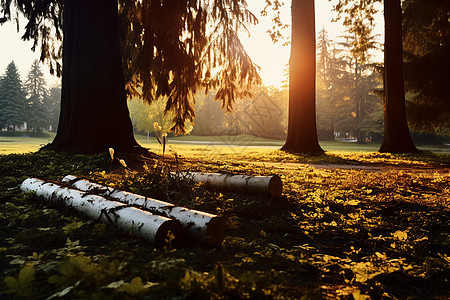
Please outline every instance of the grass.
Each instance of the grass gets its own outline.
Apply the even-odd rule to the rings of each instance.
[[[283,145],[284,141],[280,140],[266,139],[247,135],[231,136],[195,136],[187,135],[185,136],[169,137],[168,140],[169,149],[185,155],[207,155],[222,154],[233,155],[253,153],[263,153],[272,151],[279,148]],[[41,146],[51,142],[54,137],[55,133],[48,133],[49,137],[44,138],[38,137],[27,137],[23,136],[17,137],[10,137],[0,136],[0,155],[4,155],[16,153],[26,153],[38,151]],[[363,153],[370,152],[377,152],[380,146],[380,143],[371,143],[359,144],[351,142],[331,141],[320,141],[320,144],[324,150],[331,152],[359,152]],[[150,143],[144,135],[136,135],[135,137],[140,144],[156,152],[160,151],[158,143],[154,137],[150,137]],[[420,145],[419,149],[430,151],[437,153],[450,153],[450,148],[445,146],[429,145]]]
[[[28,153],[37,151],[44,145],[50,143],[53,139],[55,135],[54,133],[47,133],[48,137],[43,138],[41,137],[16,136],[0,136],[0,155],[4,155],[16,153]]]
[[[203,155],[202,145],[197,151],[185,146],[185,152],[176,165],[172,152],[165,159],[147,161],[145,169],[136,157],[122,156],[134,170],[124,172],[118,164],[111,173],[108,153],[92,156],[74,155],[50,152],[0,156],[0,297],[38,299],[56,297],[83,299],[359,299],[448,299],[450,295],[448,283],[450,271],[450,242],[448,237],[450,217],[450,154],[397,155],[370,153],[334,152],[319,156],[295,155],[265,149],[238,154]],[[23,195],[18,187],[25,178],[32,176],[59,181],[66,174],[82,176],[114,187],[165,200],[190,208],[221,215],[226,219],[227,236],[221,248],[213,249],[192,243],[178,249],[155,249],[148,243],[59,206],[53,206],[30,195]],[[187,182],[181,183],[169,175],[174,170],[216,172],[255,175],[279,174],[285,187],[281,199],[270,199],[264,196],[215,191]],[[352,166],[376,166],[379,170],[332,168],[344,164]]]

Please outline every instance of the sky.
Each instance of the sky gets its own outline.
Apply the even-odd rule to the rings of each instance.
[[[279,43],[274,45],[266,31],[273,26],[269,15],[268,17],[262,17],[259,12],[264,8],[265,0],[247,0],[249,9],[255,14],[259,21],[259,25],[250,27],[251,36],[249,37],[243,33],[241,38],[247,52],[253,60],[261,69],[261,76],[265,85],[272,85],[276,87],[280,86],[283,80],[283,76],[289,59],[290,51],[289,46],[283,46]],[[8,65],[13,59],[18,68],[23,80],[28,72],[34,59],[39,59],[39,51],[31,52],[32,41],[25,42],[20,39],[24,31],[23,29],[26,24],[23,19],[20,23],[20,32],[18,33],[15,23],[9,22],[0,26],[0,74],[3,75]],[[328,0],[315,0],[316,6],[316,31],[319,31],[324,26],[332,40],[346,32],[340,23],[332,23],[330,20],[337,15],[331,11],[332,5]],[[43,65],[42,68],[46,75],[47,84],[51,87],[59,84],[59,79],[49,74],[47,65]],[[282,17],[290,23],[290,1],[286,0],[282,12]],[[383,30],[382,15],[377,18],[379,24],[374,31],[382,35]],[[289,29],[285,33],[290,34]]]

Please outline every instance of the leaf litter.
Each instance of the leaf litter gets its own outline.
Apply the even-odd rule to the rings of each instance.
[[[146,160],[119,154],[129,168],[124,170],[119,164],[112,166],[110,154],[88,156],[39,151],[33,154],[0,156],[0,235],[1,296],[13,298],[50,299],[66,297],[91,299],[180,298],[331,299],[428,298],[445,299],[449,297],[449,223],[450,181],[449,156],[432,154],[410,155],[333,153],[321,156],[292,155],[277,151],[272,153],[219,156],[193,156]],[[104,184],[199,210],[224,216],[227,221],[227,236],[221,249],[213,249],[191,243],[179,249],[155,249],[148,243],[89,219],[67,208],[51,206],[30,195],[23,195],[18,187],[25,178],[33,176],[57,181],[67,174],[82,176]],[[211,191],[199,184],[170,177],[170,171],[194,171],[232,173],[247,175],[279,175],[285,184],[281,199],[269,199],[261,196]],[[363,168],[340,168],[335,165],[367,166]]]

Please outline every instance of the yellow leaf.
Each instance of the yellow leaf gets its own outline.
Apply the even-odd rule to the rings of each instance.
[[[352,200],[345,202],[345,205],[349,205],[354,206],[358,205],[361,201],[357,200]]]
[[[22,287],[27,286],[30,282],[34,280],[35,270],[33,266],[28,265],[26,266],[25,266],[20,270],[18,278],[18,282]]]
[[[358,289],[358,291],[353,292],[352,295],[354,299],[355,300],[366,300],[371,299],[371,297],[367,295],[361,294],[361,293]]]
[[[396,232],[392,234],[394,237],[401,241],[405,241],[407,238],[408,237],[407,232],[398,230]]]
[[[148,289],[146,288],[145,288],[140,277],[136,277],[132,279],[130,283],[125,283],[117,289],[117,291],[122,292],[124,292],[131,295],[136,295]]]

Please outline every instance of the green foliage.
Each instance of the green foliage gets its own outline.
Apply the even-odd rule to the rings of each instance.
[[[238,38],[238,32],[246,29],[247,24],[255,24],[258,19],[246,8],[246,2],[241,0],[224,0],[210,2],[192,1],[183,1],[165,2],[161,5],[160,1],[120,1],[119,12],[121,19],[120,23],[126,45],[133,45],[123,49],[125,77],[128,91],[131,95],[140,95],[146,101],[150,102],[161,97],[167,97],[165,112],[170,111],[174,113],[172,132],[185,132],[185,121],[194,122],[194,96],[197,91],[214,89],[217,91],[215,98],[222,101],[223,107],[230,111],[235,100],[248,95],[252,85],[261,81],[256,68]]]
[[[25,112],[26,102],[25,95],[19,73],[15,64],[12,61],[7,67],[4,75],[0,79],[0,128],[8,127],[8,131],[12,128],[13,132],[15,130],[15,126],[22,126],[26,119]]]
[[[201,94],[196,97],[196,108],[197,114],[192,132],[193,135],[206,136],[217,135],[224,139],[231,136],[235,136],[243,134],[272,139],[282,139],[285,137],[287,108],[287,98],[286,91],[272,90],[262,87],[252,89],[253,96],[242,99],[236,100],[233,111],[229,113],[222,111],[219,102],[214,100],[215,94],[212,90],[204,98]]]
[[[31,265],[27,265],[22,267],[19,273],[17,278],[10,276],[4,277],[4,282],[8,289],[5,291],[9,294],[16,294],[20,297],[28,297],[33,295],[32,287],[32,283],[35,279],[35,268]]]
[[[49,112],[45,109],[49,106],[46,105],[47,96],[47,92],[45,79],[40,67],[38,60],[35,60],[32,65],[25,81],[24,88],[27,94],[26,119],[27,125],[27,129],[30,130],[31,129],[35,131],[40,132],[47,126],[47,116]]]
[[[156,122],[161,126],[164,132],[168,132],[172,126],[173,113],[164,114],[165,102],[166,99],[160,99],[156,100],[150,104],[144,102],[140,99],[134,98],[128,102],[128,106],[130,111],[130,116],[134,127],[140,132],[153,132],[153,123]]]
[[[360,143],[369,140],[379,139],[383,132],[383,113],[382,108],[381,98],[374,92],[381,88],[381,77],[377,70],[380,66],[371,62],[368,51],[376,46],[375,37],[369,36],[365,33],[364,37],[370,46],[359,48],[358,44],[362,34],[341,37],[342,42],[337,43],[329,40],[326,30],[322,29],[319,34],[317,45],[318,49],[317,72],[317,119],[319,139],[326,140],[333,140],[335,135],[341,138],[355,137]]]
[[[450,50],[450,25],[448,18],[450,11],[450,1],[446,0],[436,1],[408,0],[403,2],[404,17],[403,19],[405,62],[405,86],[409,93],[407,107],[410,124],[414,130],[432,133],[438,133],[450,129],[450,102],[448,88],[450,61],[448,54]]]
[[[53,87],[48,91],[47,96],[44,102],[44,109],[46,112],[46,125],[48,126],[49,130],[49,131],[56,132],[58,126],[60,110],[61,94],[61,87]]]
[[[216,99],[222,101],[225,108],[230,111],[235,100],[249,95],[249,90],[252,85],[260,83],[258,68],[249,57],[239,39],[238,32],[243,31],[248,33],[247,25],[257,23],[257,18],[248,10],[245,0],[226,0],[206,2],[198,1],[139,1],[119,1],[119,24],[121,31],[123,63],[127,90],[131,96],[140,95],[146,101],[150,102],[161,97],[166,97],[165,112],[171,111],[174,115],[172,130],[176,132],[184,132],[187,121],[193,122],[195,116],[194,107],[194,94],[201,89],[217,89]],[[0,19],[0,23],[11,19],[11,6],[14,5],[28,20],[23,38],[34,40],[33,49],[41,45],[41,61],[47,61],[51,72],[61,76],[63,0],[52,0],[41,2],[32,0],[10,1],[0,1],[0,7],[3,15]]]

